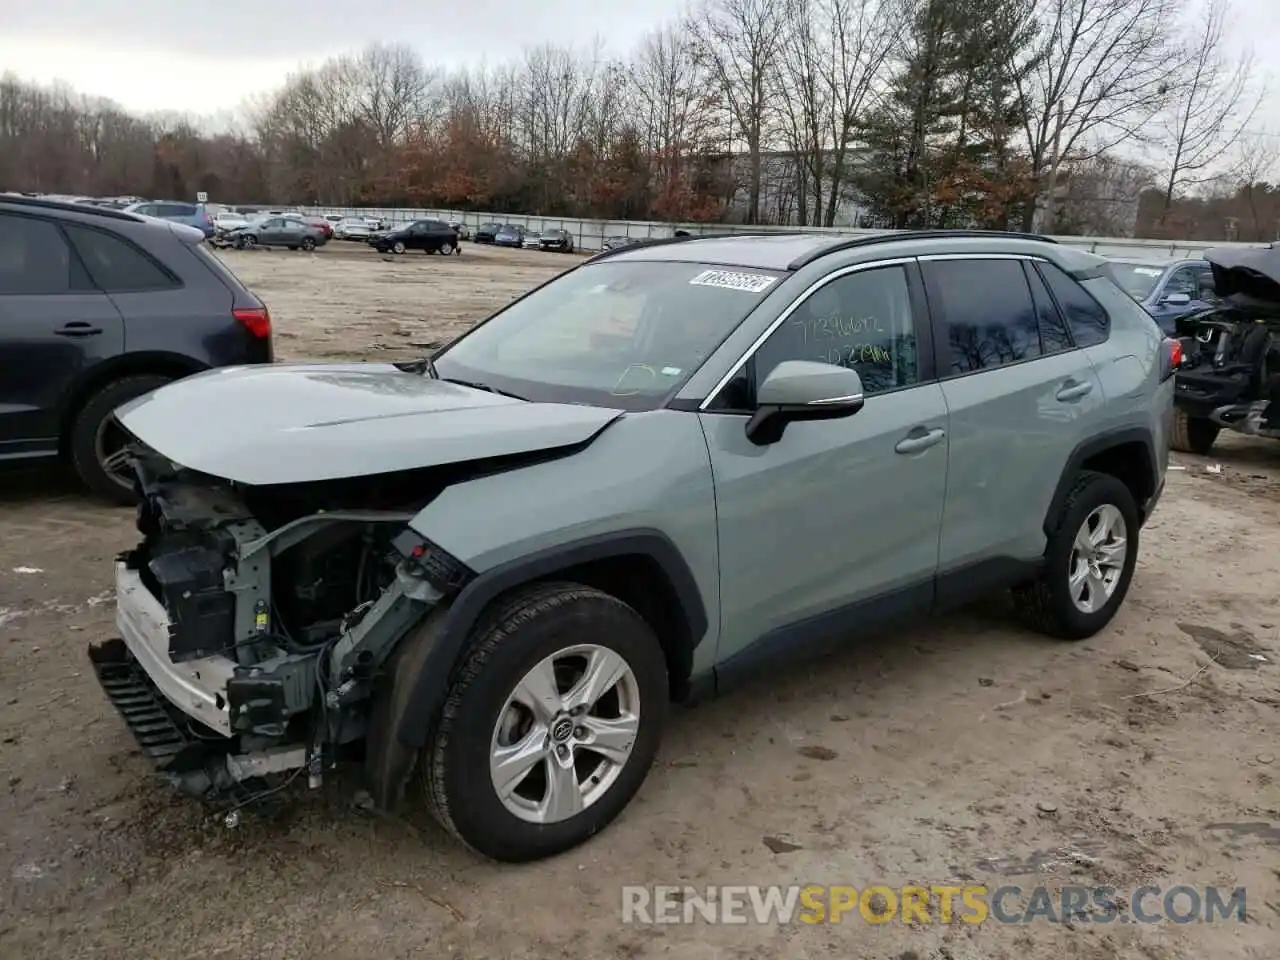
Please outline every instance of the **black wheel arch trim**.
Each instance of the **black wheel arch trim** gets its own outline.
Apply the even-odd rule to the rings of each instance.
[[[709,623],[706,607],[690,567],[669,536],[655,529],[637,528],[583,538],[520,557],[479,574],[462,588],[445,612],[440,632],[412,683],[411,695],[396,723],[395,737],[404,747],[419,748],[425,744],[432,723],[443,704],[458,661],[474,625],[494,598],[512,589],[588,563],[628,555],[643,555],[656,562],[666,575],[679,600],[691,647],[696,648],[707,634]]]
[[[1056,487],[1045,516],[1043,527],[1046,536],[1051,535],[1075,477],[1089,459],[1108,450],[1130,443],[1140,443],[1145,449],[1151,474],[1149,481],[1153,496],[1160,490],[1161,483],[1154,439],[1150,428],[1128,427],[1105,432],[1086,439],[1075,447],[1068,459]],[[1143,522],[1150,512],[1148,503],[1140,502],[1137,506]]]

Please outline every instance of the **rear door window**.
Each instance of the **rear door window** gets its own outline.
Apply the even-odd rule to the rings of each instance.
[[[1099,344],[1108,340],[1110,328],[1109,316],[1104,308],[1075,280],[1054,264],[1042,262],[1036,265],[1049,288],[1061,312],[1066,319],[1076,346],[1085,347]]]
[[[52,222],[34,218],[0,214],[0,296],[56,295],[88,291],[93,287],[80,262],[72,253],[57,226]]]
[[[960,259],[931,261],[924,264],[931,300],[938,299],[941,307],[941,319],[945,329],[940,356],[942,374],[961,375],[1035,359],[1043,355],[1037,313],[1021,261],[1014,259]]]
[[[64,228],[84,263],[93,281],[99,289],[109,293],[137,292],[170,289],[181,285],[175,277],[148,255],[131,243],[113,234],[87,227],[69,224]]]

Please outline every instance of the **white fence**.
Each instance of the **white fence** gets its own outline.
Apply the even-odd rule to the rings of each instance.
[[[602,249],[604,238],[619,236],[641,239],[670,237],[678,229],[697,235],[715,233],[797,232],[851,236],[881,234],[895,231],[841,228],[715,224],[678,224],[642,221],[613,221],[487,213],[467,213],[435,209],[313,207],[302,209],[305,214],[319,216],[332,215],[377,217],[395,224],[421,219],[460,220],[474,233],[478,226],[488,223],[509,223],[526,227],[530,231],[564,229],[573,235],[576,249],[591,253]],[[1084,248],[1103,256],[1155,260],[1168,260],[1195,256],[1212,247],[1246,247],[1259,245],[1216,241],[1169,241],[1123,238],[1057,237],[1059,243]]]

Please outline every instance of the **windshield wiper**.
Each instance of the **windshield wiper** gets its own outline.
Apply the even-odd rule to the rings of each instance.
[[[522,401],[527,401],[527,398],[512,392],[504,390],[482,382],[476,381],[471,381],[455,378],[443,378],[436,376],[441,381],[463,386]]]

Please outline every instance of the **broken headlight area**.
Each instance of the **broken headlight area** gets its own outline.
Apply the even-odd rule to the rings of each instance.
[[[358,748],[365,733],[370,696],[379,671],[402,635],[469,581],[472,571],[406,526],[441,486],[440,478],[424,471],[319,483],[250,488],[188,471],[148,452],[133,459],[141,496],[137,519],[141,542],[116,558],[118,638],[90,649],[101,684],[150,758],[183,789],[200,797],[234,794],[238,785],[307,770],[312,782],[344,752]]]

